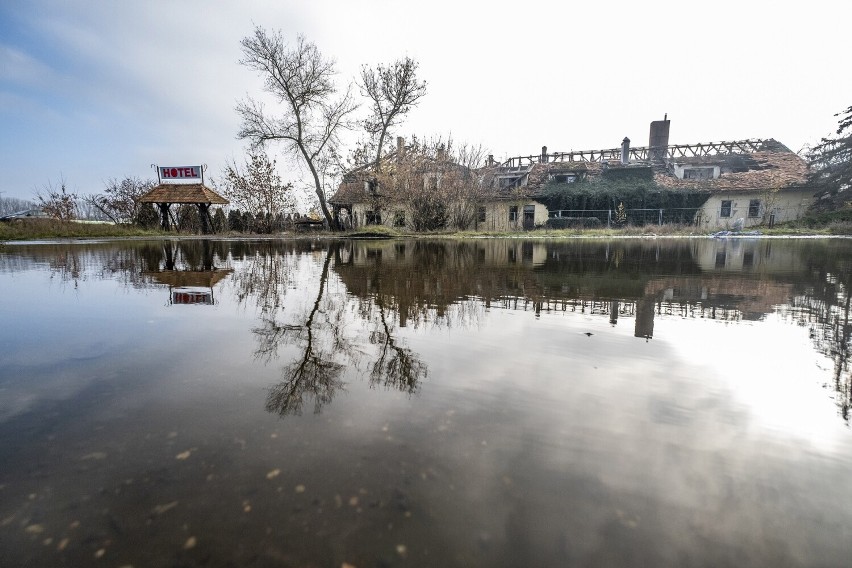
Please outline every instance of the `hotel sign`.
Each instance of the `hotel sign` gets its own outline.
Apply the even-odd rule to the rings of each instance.
[[[202,166],[172,166],[162,167],[158,167],[161,180],[180,179],[202,179]]]

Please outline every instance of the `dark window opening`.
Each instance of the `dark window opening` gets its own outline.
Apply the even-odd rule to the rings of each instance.
[[[713,179],[714,168],[687,168],[683,170],[683,179],[698,180],[708,180]]]
[[[533,261],[533,244],[526,242],[522,244],[522,259],[525,261]]]
[[[377,181],[375,180],[368,180],[364,182],[365,191],[368,193],[375,193],[377,189]]]
[[[405,227],[405,213],[402,211],[396,211],[394,217],[394,227]]]
[[[759,217],[760,213],[760,200],[754,199],[749,201],[748,217],[752,218]]]
[[[754,261],[754,255],[753,251],[743,252],[743,268],[749,268],[753,267]]]
[[[715,268],[724,268],[726,263],[726,251],[721,251],[716,253],[715,264]]]
[[[367,211],[365,214],[366,221],[366,225],[378,225],[382,224],[380,212],[374,211]]]
[[[731,216],[732,208],[732,201],[728,200],[723,200],[721,204],[720,217],[726,218]]]
[[[478,222],[482,223],[486,221],[486,207],[482,206],[481,206],[479,207],[478,208]]]
[[[509,188],[516,187],[520,181],[520,177],[504,177],[498,179],[498,184],[500,188]]]
[[[572,174],[556,174],[552,176],[553,181],[560,183],[573,183],[576,179],[576,175]]]
[[[535,205],[525,205],[523,212],[523,223],[524,229],[530,230],[534,228],[535,216]]]
[[[518,206],[510,206],[509,211],[509,222],[516,222],[518,218]]]

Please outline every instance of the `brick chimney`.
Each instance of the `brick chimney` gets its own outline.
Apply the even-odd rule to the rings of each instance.
[[[625,137],[622,142],[621,149],[621,157],[620,161],[622,165],[628,165],[630,160],[630,141],[628,137]]]
[[[547,146],[542,146],[540,160],[541,163],[547,163],[548,161]]]
[[[396,143],[397,149],[396,148],[397,158],[402,158],[405,153],[405,142],[404,137],[398,136],[396,139]]]
[[[652,121],[650,125],[649,143],[650,155],[650,159],[655,162],[663,162],[667,155],[667,148],[669,143],[670,122],[665,114],[663,120]]]

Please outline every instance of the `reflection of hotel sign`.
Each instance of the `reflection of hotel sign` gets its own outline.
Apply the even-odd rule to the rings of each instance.
[[[195,304],[212,305],[213,301],[212,290],[207,290],[192,288],[181,287],[172,290],[172,304]]]
[[[201,179],[202,166],[168,166],[164,167],[160,166],[159,169],[160,178],[163,180],[168,179]]]

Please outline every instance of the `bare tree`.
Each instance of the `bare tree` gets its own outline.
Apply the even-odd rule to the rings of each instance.
[[[105,194],[98,194],[89,196],[83,199],[87,204],[94,207],[115,223],[132,223],[136,221],[141,205],[137,200],[143,195],[152,189],[155,183],[151,180],[142,180],[136,177],[129,176],[120,181],[115,178],[110,179],[106,184]]]
[[[439,138],[424,142],[414,138],[403,154],[385,169],[374,174],[376,190],[370,195],[375,211],[397,204],[409,211],[409,225],[417,231],[444,229],[449,225],[466,230],[473,222],[484,192],[477,169],[481,166],[485,152],[482,148],[464,144],[456,150],[452,138]]]
[[[234,162],[226,166],[223,193],[242,210],[252,213],[256,219],[260,219],[260,231],[268,233],[272,232],[277,220],[289,213],[295,213],[295,201],[292,183],[284,183],[275,170],[276,160],[270,161],[266,153],[262,151],[254,151],[249,153],[243,169]]]
[[[33,201],[9,197],[0,197],[0,215],[15,213],[35,208],[37,206]]]
[[[326,204],[325,191],[321,178],[320,164],[324,155],[337,145],[339,131],[349,126],[347,118],[355,109],[350,86],[338,99],[334,78],[336,73],[333,61],[325,58],[314,44],[299,35],[293,47],[287,45],[280,32],[269,32],[257,26],[252,36],[246,37],[241,41],[243,56],[241,64],[260,73],[265,81],[265,90],[276,97],[282,108],[278,117],[267,114],[262,103],[250,98],[236,106],[243,122],[238,136],[259,146],[272,141],[282,141],[289,152],[300,158],[310,171],[323,214],[330,227],[334,227],[333,217]]]
[[[67,192],[65,180],[61,179],[59,188],[57,188],[50,182],[42,188],[36,191],[35,196],[40,208],[48,215],[57,219],[64,221],[69,221],[77,218],[77,201],[80,197],[75,193],[71,192]]]
[[[373,68],[366,65],[362,66],[359,86],[363,94],[369,98],[371,114],[365,122],[366,129],[372,136],[377,137],[375,149],[376,155],[373,164],[376,171],[380,170],[384,143],[390,129],[398,123],[415,106],[426,93],[426,82],[417,80],[418,62],[406,56],[387,66],[380,64]]]

